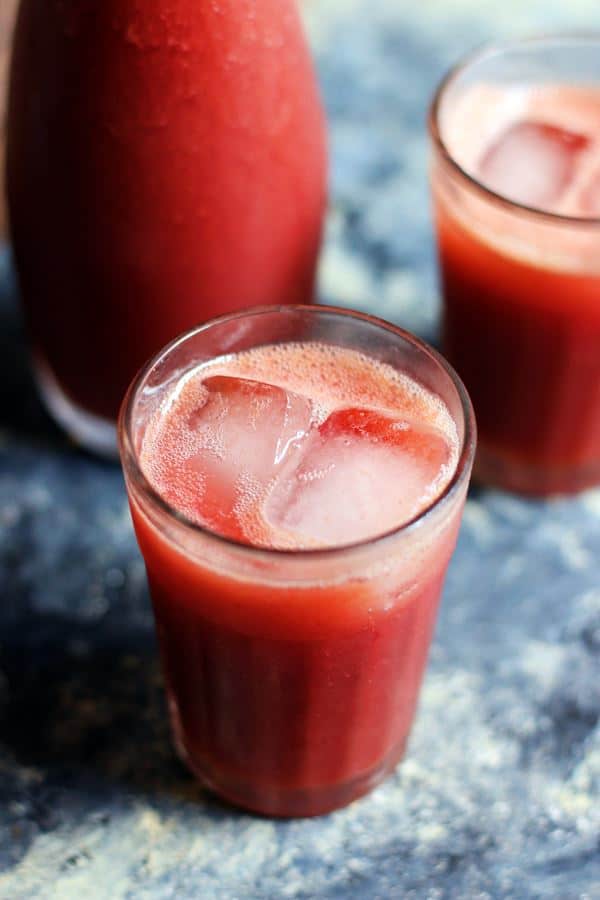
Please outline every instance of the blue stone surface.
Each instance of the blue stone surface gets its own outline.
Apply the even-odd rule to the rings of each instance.
[[[417,720],[406,759],[393,777],[368,797],[337,813],[315,820],[276,822],[232,810],[202,792],[177,762],[170,746],[145,576],[131,529],[120,471],[75,449],[45,416],[32,384],[7,247],[0,258],[0,898],[165,898],[215,900],[444,898],[590,900],[600,897],[600,490],[569,500],[531,503],[500,492],[472,490],[450,572]],[[555,27],[600,27],[600,11],[594,1],[484,4],[468,0],[427,0],[411,5],[388,0],[304,0],[332,128],[332,204],[321,274],[323,300],[367,309],[435,340],[438,306],[426,179],[425,115],[429,96],[445,68],[482,40]]]

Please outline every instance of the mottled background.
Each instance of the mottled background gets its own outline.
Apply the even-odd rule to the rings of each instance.
[[[274,900],[278,898],[428,898],[592,900],[599,897],[600,705],[600,491],[544,504],[522,501],[500,492],[473,491],[449,578],[418,719],[406,760],[387,784],[347,809],[321,819],[278,823],[233,811],[202,793],[177,763],[170,749],[143,568],[135,547],[118,469],[74,450],[40,410],[27,367],[7,248],[0,250],[0,822],[0,898],[165,898],[215,900]],[[370,310],[434,339],[438,312],[426,182],[425,110],[434,85],[448,65],[484,39],[563,27],[600,27],[598,0],[482,3],[471,0],[305,0],[304,5],[332,128],[332,204],[321,274],[323,299]]]

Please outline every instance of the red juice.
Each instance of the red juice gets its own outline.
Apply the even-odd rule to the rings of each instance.
[[[476,473],[484,480],[527,493],[539,495],[575,491],[600,482],[600,269],[597,246],[600,238],[600,88],[567,84],[495,83],[483,75],[481,82],[454,89],[451,79],[439,94],[432,118],[434,141],[432,180],[443,299],[443,349],[470,390],[478,421],[479,445]]]
[[[77,431],[77,421],[64,410],[70,405],[83,413],[114,422],[128,383],[141,365],[178,332],[222,313],[261,303],[311,303],[325,198],[326,162],[325,124],[312,65],[294,0],[222,0],[218,3],[189,0],[104,0],[94,3],[23,0],[16,32],[8,120],[8,194],[12,237],[26,315],[40,381],[51,409]]]
[[[248,348],[211,359],[185,345],[205,339],[198,331],[165,353],[131,389],[121,425],[122,453],[135,529],[148,573],[174,734],[179,752],[203,783],[234,803],[273,815],[313,815],[343,805],[371,788],[393,769],[403,754],[414,715],[445,572],[456,539],[472,454],[472,422],[461,415],[462,399],[451,381],[438,391],[442,370],[422,381],[351,346],[337,346],[322,339]],[[323,309],[313,314],[326,320],[332,336],[346,319],[359,331],[369,320]],[[441,366],[437,358],[422,351],[424,366]],[[235,320],[221,320],[215,328],[235,327]],[[183,353],[184,365],[169,357]],[[393,341],[407,340],[393,329]]]

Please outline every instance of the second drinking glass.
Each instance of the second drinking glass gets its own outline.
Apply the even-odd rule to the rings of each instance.
[[[484,50],[456,67],[445,79],[435,97],[430,116],[432,147],[431,177],[437,230],[443,302],[443,350],[469,388],[478,420],[479,448],[475,472],[482,480],[524,493],[543,495],[575,491],[600,482],[600,37],[567,36],[527,40]]]

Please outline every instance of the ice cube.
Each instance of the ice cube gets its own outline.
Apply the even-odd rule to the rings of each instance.
[[[350,543],[381,534],[410,520],[434,498],[447,472],[451,456],[451,447],[443,434],[424,425],[395,419],[381,412],[367,409],[351,408],[336,411],[312,434],[304,448],[301,461],[295,468],[284,473],[267,499],[263,515],[273,529],[295,536],[299,543],[309,546],[332,546]]]
[[[590,143],[588,137],[547,123],[523,120],[512,124],[485,152],[478,166],[478,174],[486,186],[511,200],[529,206],[550,209],[557,204],[575,177],[578,156]]]
[[[312,406],[308,399],[277,386],[247,379],[218,375],[204,379],[200,393],[196,392],[196,403],[186,405],[187,416],[179,418],[176,410],[170,420],[168,432],[177,451],[169,462],[169,473],[165,481],[173,486],[177,496],[173,499],[178,508],[219,532],[237,539],[251,539],[239,520],[244,507],[251,510],[284,465],[292,458],[311,426]],[[169,446],[159,449],[169,455]]]

